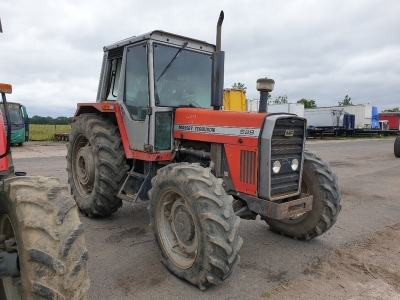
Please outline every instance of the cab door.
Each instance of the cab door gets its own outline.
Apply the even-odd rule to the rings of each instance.
[[[121,104],[123,119],[128,136],[130,148],[134,150],[145,151],[149,151],[149,137],[150,111],[149,109],[150,105],[148,61],[148,56],[147,51],[148,47],[146,42],[126,47],[125,52],[124,59],[122,63],[121,74],[119,81],[119,86],[117,102]]]

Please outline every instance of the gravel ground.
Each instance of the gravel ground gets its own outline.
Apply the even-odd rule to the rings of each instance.
[[[322,158],[329,161],[333,171],[338,175],[342,196],[342,210],[334,227],[325,234],[308,242],[297,241],[274,234],[262,220],[242,221],[239,232],[244,241],[240,254],[242,259],[232,276],[217,287],[201,292],[195,287],[171,275],[160,262],[146,210],[147,203],[139,203],[135,206],[125,203],[122,208],[109,217],[100,219],[81,218],[85,226],[85,234],[90,256],[89,268],[91,281],[90,299],[261,299],[268,297],[275,299],[323,299],[329,297],[333,299],[400,299],[399,281],[399,244],[400,202],[400,160],[393,156],[393,138],[334,141],[320,140],[307,140],[307,149],[317,152]],[[12,147],[15,169],[33,174],[58,177],[62,183],[67,183],[65,142],[28,142],[22,147]]]

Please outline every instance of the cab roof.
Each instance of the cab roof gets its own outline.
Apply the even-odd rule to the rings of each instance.
[[[183,42],[188,42],[188,48],[197,48],[209,52],[215,52],[215,45],[199,40],[179,35],[159,30],[155,30],[138,36],[133,36],[129,38],[120,41],[112,44],[103,48],[104,52],[117,48],[136,43],[142,41],[149,40],[153,40],[167,43],[179,46],[181,46]]]

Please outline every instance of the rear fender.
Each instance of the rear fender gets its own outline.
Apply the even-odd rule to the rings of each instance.
[[[172,157],[172,153],[149,153],[130,149],[128,136],[123,120],[121,109],[119,104],[115,102],[97,102],[93,103],[79,103],[74,118],[82,114],[88,113],[92,113],[103,114],[108,118],[114,121],[117,126],[118,126],[122,141],[125,154],[127,159],[137,159],[147,161],[170,161]]]
[[[120,106],[115,102],[96,102],[94,103],[78,103],[78,106],[74,116],[74,120],[78,116],[82,114],[92,113],[103,114],[109,119],[114,120],[115,124],[118,126],[126,158],[130,159],[134,158],[131,150],[129,146],[129,142],[127,134],[126,129],[123,122],[122,117]]]

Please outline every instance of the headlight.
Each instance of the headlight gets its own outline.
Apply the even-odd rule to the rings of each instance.
[[[273,165],[272,171],[276,174],[277,172],[278,174],[281,168],[281,165],[280,160],[279,162],[278,160],[274,162]]]
[[[298,159],[293,159],[291,163],[291,167],[293,171],[296,171],[297,170],[299,166],[299,162]]]

